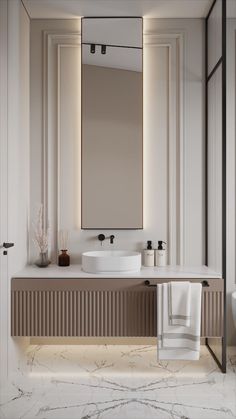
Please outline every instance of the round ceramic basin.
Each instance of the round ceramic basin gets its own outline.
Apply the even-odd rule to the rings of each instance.
[[[86,252],[82,254],[82,267],[85,272],[92,273],[107,273],[111,272],[115,273],[124,272],[122,273],[136,272],[140,270],[141,266],[141,254],[138,252],[128,251],[113,250],[109,251],[92,251]]]

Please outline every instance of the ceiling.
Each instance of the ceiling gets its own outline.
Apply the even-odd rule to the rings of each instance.
[[[77,18],[83,16],[114,16],[140,16],[154,18],[201,18],[206,17],[213,0],[21,0],[27,10],[30,17],[33,18]]]
[[[142,19],[138,18],[111,18],[83,19],[81,31],[82,31],[82,63],[87,65],[140,72],[142,72],[142,28]],[[106,54],[101,54],[101,45],[106,45]],[[90,49],[92,44],[95,44],[95,52],[92,54]]]

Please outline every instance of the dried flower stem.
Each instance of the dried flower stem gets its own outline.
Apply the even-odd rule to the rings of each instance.
[[[34,232],[34,236],[33,241],[36,247],[38,247],[41,253],[44,253],[48,251],[48,243],[49,229],[44,226],[43,223],[43,204],[40,204],[40,208],[39,209],[36,223],[32,223]]]

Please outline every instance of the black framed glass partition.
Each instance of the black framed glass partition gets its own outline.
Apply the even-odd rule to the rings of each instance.
[[[206,18],[206,55],[205,59],[206,97],[206,265],[211,266],[216,272],[221,272],[224,279],[224,305],[223,338],[216,338],[206,339],[206,345],[220,368],[222,372],[226,372],[226,0],[214,0]]]

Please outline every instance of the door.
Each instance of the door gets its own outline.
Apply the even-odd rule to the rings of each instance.
[[[7,213],[7,204],[8,198],[7,194],[8,174],[7,176],[8,168],[7,139],[8,134],[7,126],[8,122],[7,115],[8,102],[7,93],[8,76],[7,72],[8,68],[8,59],[7,46],[8,42],[7,31],[7,0],[0,1],[0,69],[0,374],[0,378],[2,381],[7,374],[7,359],[8,323],[8,317],[6,313],[8,309],[8,299],[5,297],[8,296],[8,260],[3,244],[7,239],[8,230],[7,229],[8,220]]]

